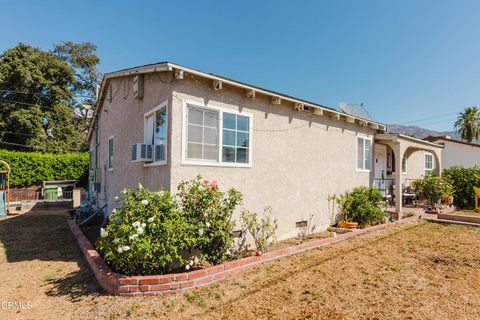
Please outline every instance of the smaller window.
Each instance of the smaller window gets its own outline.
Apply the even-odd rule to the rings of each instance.
[[[405,174],[407,173],[407,158],[405,155],[402,160],[402,173]]]
[[[425,153],[425,173],[429,173],[433,172],[434,167],[433,156],[431,153]]]
[[[368,171],[372,170],[371,169],[371,140],[367,138],[357,137],[357,170]]]
[[[108,168],[109,170],[113,170],[113,152],[114,142],[114,138],[113,136],[109,138],[108,143]]]

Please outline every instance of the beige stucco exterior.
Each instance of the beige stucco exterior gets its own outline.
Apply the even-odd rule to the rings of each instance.
[[[312,216],[312,224],[318,230],[324,230],[329,224],[327,197],[331,194],[339,194],[361,185],[369,186],[372,182],[374,172],[362,172],[356,170],[356,145],[358,136],[373,139],[377,130],[369,127],[330,118],[327,114],[319,115],[295,110],[291,103],[272,104],[269,96],[258,94],[253,100],[245,95],[245,90],[226,85],[220,90],[213,90],[211,81],[197,76],[187,76],[181,80],[172,80],[172,72],[145,73],[145,91],[143,99],[135,99],[131,92],[133,76],[116,77],[110,80],[102,110],[98,112],[100,138],[98,166],[102,171],[101,188],[96,194],[99,206],[107,204],[107,214],[115,207],[114,197],[124,188],[135,188],[137,183],[154,190],[164,189],[174,192],[181,180],[194,178],[198,173],[208,180],[217,180],[222,189],[234,187],[244,194],[244,208],[261,213],[266,206],[272,207],[272,215],[279,220],[278,238],[282,239],[297,235],[299,231],[295,226],[295,222],[307,220]],[[184,105],[186,101],[202,107],[217,108],[251,114],[252,129],[250,133],[252,162],[248,167],[185,164],[182,160]],[[167,100],[168,128],[167,164],[152,166],[131,161],[131,144],[143,142],[144,114]],[[114,136],[113,170],[107,170],[108,139]],[[90,138],[91,149],[94,149],[95,137],[95,133]],[[238,211],[234,217],[238,222]]]
[[[470,167],[480,166],[480,145],[468,143],[460,141],[456,141],[448,138],[438,137],[440,138],[429,140],[442,145],[445,147],[442,151],[442,160],[443,168],[448,168],[456,166],[461,167],[469,168]]]

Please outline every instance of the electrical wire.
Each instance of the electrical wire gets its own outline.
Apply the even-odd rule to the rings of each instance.
[[[29,103],[13,100],[4,99],[0,99],[0,102],[9,102],[18,104],[28,106],[33,106],[45,109],[52,111],[54,111],[55,110],[49,107],[43,106],[36,104]]]
[[[12,90],[4,89],[0,89],[0,92],[8,92],[20,94],[38,95],[49,96],[66,96],[63,94],[43,93],[39,92],[25,92]],[[78,97],[80,97],[91,98],[92,96],[87,95],[73,94],[73,96]]]
[[[31,136],[39,136],[36,134],[30,134],[17,132],[5,131],[0,131],[0,133],[3,133],[16,135]]]

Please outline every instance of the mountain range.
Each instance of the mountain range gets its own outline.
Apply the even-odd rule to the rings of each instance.
[[[452,139],[461,140],[460,136],[457,132],[453,131],[446,131],[442,132],[436,131],[431,130],[415,126],[410,126],[391,124],[393,125],[388,125],[388,131],[391,133],[398,133],[407,135],[422,139],[429,136],[443,136],[447,135],[452,137]]]

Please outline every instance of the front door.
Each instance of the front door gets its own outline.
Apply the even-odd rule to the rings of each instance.
[[[387,193],[385,177],[386,179],[386,146],[376,145],[374,157],[374,186],[380,190],[385,197]]]

